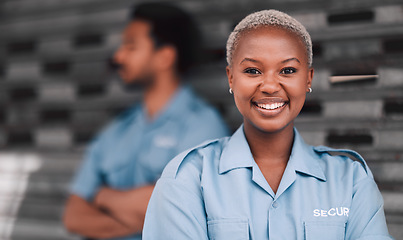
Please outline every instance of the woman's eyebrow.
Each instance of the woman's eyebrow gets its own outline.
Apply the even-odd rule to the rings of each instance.
[[[239,63],[241,64],[246,61],[255,62],[253,63],[257,63],[260,62],[256,60],[251,58],[245,58]]]
[[[296,62],[301,63],[297,58],[293,57],[294,58],[290,58],[282,61],[281,63],[284,63],[292,61],[298,61]]]
[[[259,61],[251,58],[245,58],[239,63],[242,64],[242,63],[247,61],[255,63],[259,63]],[[291,61],[295,61],[299,63],[301,63],[297,58],[293,57],[293,58],[286,59],[280,62],[283,63],[289,62]]]

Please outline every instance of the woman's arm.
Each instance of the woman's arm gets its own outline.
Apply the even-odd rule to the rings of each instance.
[[[179,183],[177,179],[167,178],[161,178],[157,183],[154,191],[150,200],[146,215],[143,232],[143,240],[157,240],[162,239],[171,240],[181,240],[196,239],[201,240],[208,239],[207,232],[207,223],[205,210],[199,186],[197,192],[197,186],[192,187],[190,183]]]
[[[346,226],[346,239],[367,239],[388,240],[393,238],[389,235],[386,223],[383,206],[383,198],[375,182],[372,177],[368,176],[355,184],[351,208],[349,214],[349,219]]]

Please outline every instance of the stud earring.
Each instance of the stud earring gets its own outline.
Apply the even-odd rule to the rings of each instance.
[[[232,88],[229,88],[229,93],[232,94],[233,94]]]
[[[312,91],[313,91],[311,87],[308,88],[308,93],[312,93]]]

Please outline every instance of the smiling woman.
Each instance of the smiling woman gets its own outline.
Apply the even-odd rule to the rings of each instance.
[[[234,97],[235,103],[243,118],[243,123],[233,136],[209,142],[181,154],[168,164],[155,188],[148,207],[143,234],[143,239],[325,239],[372,239],[390,239],[385,221],[382,198],[369,168],[359,154],[350,150],[337,150],[322,146],[316,147],[305,144],[294,125],[294,121],[303,107],[307,93],[311,92],[313,74],[312,61],[312,45],[308,32],[298,21],[286,14],[275,10],[266,10],[249,15],[236,26],[227,43],[227,73],[230,90]]]
[[[235,102],[239,110],[244,117],[249,120],[245,122],[244,128],[248,128],[252,127],[260,130],[269,131],[277,131],[283,128],[288,127],[292,135],[292,130],[293,124],[290,124],[297,116],[301,110],[305,99],[306,93],[311,85],[313,74],[313,69],[309,68],[308,59],[303,43],[299,39],[294,33],[275,27],[265,26],[243,35],[239,40],[235,51],[232,57],[232,61],[227,68],[227,73],[230,87],[233,90]]]

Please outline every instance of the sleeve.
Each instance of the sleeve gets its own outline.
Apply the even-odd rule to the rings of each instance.
[[[79,196],[87,201],[92,201],[95,195],[103,183],[100,171],[99,170],[99,161],[100,163],[99,154],[99,141],[94,141],[89,148],[83,161],[74,178],[70,188],[71,193]]]
[[[207,222],[205,214],[203,202],[200,196],[188,190],[186,185],[175,182],[175,179],[161,178],[157,183],[149,203],[146,215],[143,231],[143,240],[154,240],[165,239],[169,240],[208,239],[207,234]]]
[[[375,182],[372,177],[368,176],[355,184],[349,219],[346,226],[346,239],[369,240],[386,240],[393,239],[388,232],[383,206],[383,198]]]
[[[201,240],[208,239],[207,234],[207,221],[200,180],[201,168],[201,163],[192,150],[189,154],[185,152],[179,155],[168,164],[164,171],[162,176],[157,182],[148,205],[143,230],[143,240],[155,240],[164,239],[181,240],[196,239]]]

